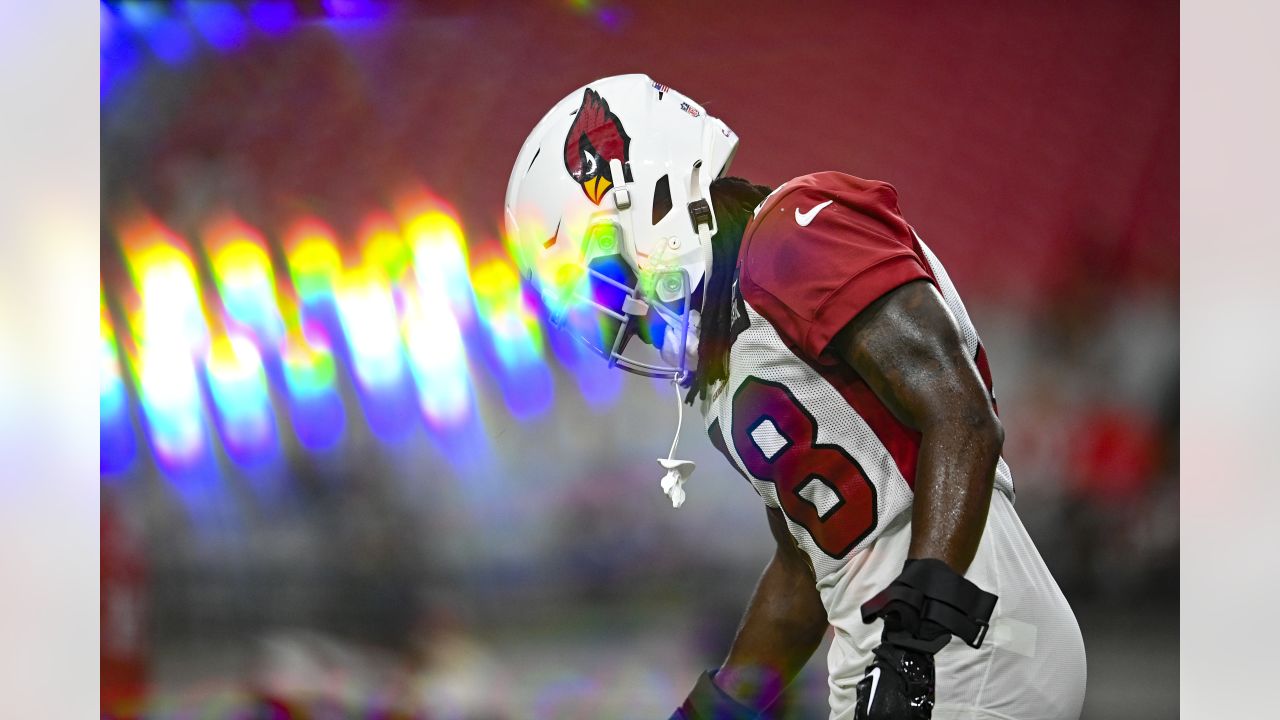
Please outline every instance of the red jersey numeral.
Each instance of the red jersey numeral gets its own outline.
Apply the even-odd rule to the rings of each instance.
[[[747,471],[758,480],[775,484],[783,512],[793,521],[805,528],[821,551],[834,558],[844,558],[876,525],[876,489],[856,460],[838,445],[816,443],[817,422],[784,385],[749,376],[736,391],[732,407],[732,442]]]

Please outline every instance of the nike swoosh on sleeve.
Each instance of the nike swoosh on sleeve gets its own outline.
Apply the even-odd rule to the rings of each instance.
[[[795,217],[797,224],[803,227],[808,226],[818,213],[833,202],[833,200],[829,200],[819,204],[803,214],[798,207],[795,210]]]

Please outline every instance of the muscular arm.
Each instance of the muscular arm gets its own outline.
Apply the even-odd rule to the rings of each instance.
[[[804,555],[796,546],[779,511],[771,508],[768,513],[770,527],[777,544],[775,552],[758,583],[728,655],[714,679],[717,685],[736,700],[750,707],[763,708],[774,701],[781,691],[795,676],[820,643],[828,625],[826,613],[816,588],[814,576]]]
[[[974,557],[984,528],[1004,431],[992,407],[989,394],[951,316],[934,286],[926,281],[912,281],[888,293],[859,313],[832,341],[830,349],[851,366],[896,417],[922,434],[917,466],[909,558],[937,558],[962,575]]]

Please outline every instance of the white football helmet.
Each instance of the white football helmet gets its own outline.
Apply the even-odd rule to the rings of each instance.
[[[505,216],[508,245],[521,269],[548,307],[553,323],[570,331],[614,365],[641,375],[686,381],[691,373],[696,339],[694,295],[711,271],[711,238],[718,227],[710,203],[710,183],[727,170],[738,144],[738,136],[694,101],[640,73],[604,78],[579,88],[555,105],[534,128],[518,154],[506,191]],[[636,335],[658,351],[626,347]]]

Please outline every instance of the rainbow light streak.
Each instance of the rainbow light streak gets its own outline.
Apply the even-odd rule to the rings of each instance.
[[[402,322],[402,331],[417,389],[419,409],[430,426],[437,429],[456,428],[466,423],[472,415],[474,399],[462,334],[450,308],[442,283],[432,283],[409,295]]]
[[[412,249],[414,267],[420,288],[439,286],[443,289],[453,314],[463,328],[469,328],[475,321],[474,294],[468,271],[468,252],[464,234],[458,222],[444,210],[428,209],[412,215],[404,224],[404,233]]]
[[[513,267],[502,259],[492,259],[477,265],[472,276],[480,317],[488,331],[504,368],[513,369],[542,362],[542,341],[541,330],[533,313],[526,307],[519,279]]]
[[[348,271],[337,294],[337,305],[341,322],[350,352],[354,375],[361,387],[370,391],[389,390],[405,380],[405,372],[396,309],[391,289],[388,283],[375,272],[361,268]]]
[[[276,429],[261,357],[252,341],[243,336],[230,335],[219,338],[212,343],[205,361],[205,371],[225,448],[232,459],[242,465],[252,465],[271,456],[276,448]]]
[[[195,468],[206,455],[208,443],[194,361],[208,350],[209,332],[192,263],[188,254],[179,245],[183,241],[153,219],[144,216],[124,225],[120,232],[128,266],[140,299],[129,319],[133,337],[138,349],[134,364],[141,404],[151,444],[162,467],[171,473],[184,472]]]
[[[292,283],[286,277],[281,286],[277,299],[288,330],[280,356],[279,374],[271,376],[274,383],[286,387],[291,420],[295,433],[302,446],[313,451],[331,449],[341,438],[345,424],[345,409],[336,387],[336,366],[329,333],[318,320],[304,322],[300,305]]]
[[[415,407],[412,376],[407,371],[392,291],[380,278],[370,278],[367,271],[355,270],[338,295],[338,309],[345,335],[347,353],[343,358],[351,369],[369,427],[383,442],[403,439],[415,426],[418,412]]]
[[[287,256],[290,273],[300,301],[305,306],[332,298],[342,274],[343,263],[332,230],[318,220],[307,218],[294,224],[286,235]]]
[[[296,435],[305,448],[315,451],[333,447],[341,437],[345,422],[345,414],[341,400],[335,389],[336,367],[333,353],[326,347],[317,343],[309,343],[300,333],[290,333],[282,357],[285,382],[290,400],[291,417]]]
[[[382,273],[396,287],[412,276],[414,258],[410,247],[400,235],[396,226],[390,218],[379,214],[375,214],[366,219],[359,234],[362,239],[362,258],[364,267]]]
[[[283,233],[287,272],[277,277],[266,241],[257,230],[230,214],[217,216],[201,233],[217,294],[204,297],[187,242],[142,212],[119,226],[121,245],[132,282],[123,300],[129,331],[118,345],[109,315],[103,309],[101,375],[102,472],[129,466],[133,453],[128,393],[118,358],[122,348],[141,409],[142,425],[163,471],[192,478],[218,474],[203,403],[207,403],[229,457],[245,468],[278,454],[279,436],[272,400],[273,388],[286,398],[294,431],[304,448],[321,451],[336,446],[345,431],[346,411],[339,389],[339,367],[349,369],[370,429],[384,442],[405,436],[419,416],[450,461],[482,460],[488,451],[468,352],[479,350],[513,417],[526,421],[550,409],[555,381],[546,360],[542,324],[546,311],[562,317],[587,309],[584,274],[577,262],[539,268],[540,284],[550,289],[545,308],[529,295],[513,263],[499,251],[470,267],[466,237],[448,205],[423,190],[396,206],[396,214],[372,213],[361,228],[358,264],[345,256],[332,229],[314,217],[300,218]],[[549,338],[553,353],[572,374],[588,406],[599,410],[615,402],[622,388],[622,377],[566,333]]]
[[[142,407],[147,421],[149,438],[160,466],[170,472],[179,472],[191,469],[200,464],[207,450],[207,438],[194,364],[189,354],[178,344],[154,343],[143,348],[138,364]]]
[[[477,265],[472,276],[480,318],[488,333],[491,347],[497,360],[499,379],[510,410],[517,418],[527,419],[547,411],[552,400],[552,377],[543,360],[541,330],[536,317],[526,305],[522,287],[515,269],[504,259],[496,258]]]
[[[129,467],[136,453],[136,448],[129,416],[127,387],[124,382],[117,342],[104,301],[100,301],[100,473],[107,474],[122,472]]]
[[[401,307],[401,334],[417,389],[417,404],[422,417],[435,429],[458,428],[470,418],[472,406],[471,379],[467,372],[466,349],[449,301],[447,275],[442,265],[415,265],[415,255],[390,219],[376,216],[367,220],[361,236],[365,238],[364,255],[366,268],[377,268],[395,283]],[[461,231],[448,238],[454,248],[460,247]],[[422,280],[415,284],[415,275]]]
[[[299,401],[307,401],[333,392],[336,375],[335,363],[332,352],[328,348],[308,342],[300,336],[290,336],[283,356],[286,381],[291,397]]]
[[[344,262],[332,230],[317,218],[305,217],[293,223],[285,234],[285,245],[291,292],[285,304],[287,313],[286,321],[291,333],[299,327],[306,339],[336,353],[342,362],[349,363],[346,340],[337,302],[337,289],[342,282]]]
[[[503,233],[503,246],[508,256],[527,269],[529,275],[528,279],[538,290],[538,298],[547,315],[562,323],[574,312],[590,309],[589,279],[582,252],[565,255],[535,253],[533,257],[525,257],[520,241],[521,236],[527,241],[552,236],[574,238],[587,232],[586,222],[569,219],[555,227],[546,227],[533,212],[520,219],[520,236]],[[591,250],[603,255],[617,252],[616,245],[595,247],[605,240],[616,242],[615,234],[601,232],[589,239],[592,244]]]
[[[363,242],[365,264],[344,270],[339,278],[334,298],[337,332],[344,342],[339,348],[343,353],[339,358],[350,367],[370,429],[384,441],[400,439],[413,428],[417,412],[414,406],[411,375],[407,370],[400,330],[399,308],[404,304],[400,289],[388,280],[388,266],[401,274],[407,273],[407,252],[390,222],[377,220],[365,223]]]
[[[552,327],[548,332],[549,345],[559,361],[572,375],[585,402],[594,410],[601,411],[611,408],[617,401],[623,388],[624,373],[609,366],[607,362],[584,343],[565,331]]]
[[[567,327],[575,327],[577,332],[598,333],[595,327],[598,314],[588,300],[590,293],[587,274],[579,263],[562,263],[535,269],[535,282],[546,290],[539,296],[539,316],[547,323],[549,346],[558,360],[573,376],[581,394],[588,406],[595,410],[605,410],[615,403],[623,388],[623,373],[616,371],[584,342],[576,337]]]
[[[133,331],[141,344],[159,343],[174,344],[186,350],[191,358],[202,354],[208,347],[209,331],[192,261],[186,251],[177,245],[182,241],[157,223],[145,221],[140,225],[131,226],[122,232],[127,262],[132,278],[141,298],[141,310]]]
[[[231,321],[250,330],[261,347],[270,350],[278,347],[284,336],[284,324],[276,299],[276,289],[271,263],[263,242],[256,232],[244,225],[232,221],[219,224],[209,234],[209,245],[215,248],[212,253],[212,266],[224,308]]]

